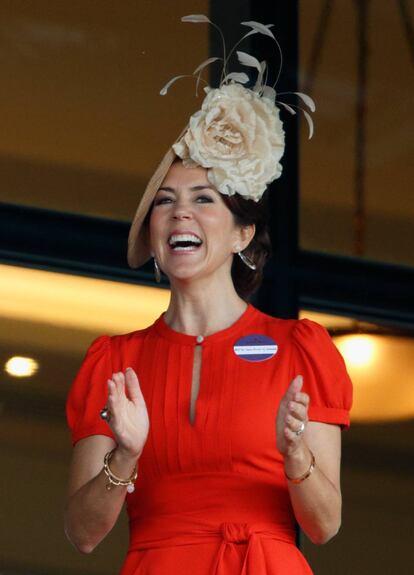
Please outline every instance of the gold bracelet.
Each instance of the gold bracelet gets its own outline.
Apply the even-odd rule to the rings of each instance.
[[[285,474],[286,478],[291,482],[295,484],[299,484],[300,483],[309,477],[312,473],[315,467],[315,457],[311,450],[309,450],[311,454],[311,462],[308,470],[301,476],[297,478],[292,478],[287,475],[285,471]]]
[[[109,492],[113,485],[120,486],[127,486],[127,493],[133,493],[135,489],[134,482],[136,481],[138,473],[137,466],[135,464],[135,468],[130,478],[124,479],[117,477],[111,470],[109,466],[109,462],[116,448],[113,449],[113,450],[107,453],[104,458],[104,472],[108,478],[108,482],[106,488]]]

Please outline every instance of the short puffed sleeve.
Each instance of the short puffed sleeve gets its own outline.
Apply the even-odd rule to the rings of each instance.
[[[350,424],[350,411],[352,404],[352,383],[343,358],[326,328],[320,324],[307,318],[298,320],[293,330],[294,354],[294,376],[301,374],[303,378],[303,386],[302,390],[310,396],[310,402],[308,414],[309,420],[340,425],[343,428],[348,428]]]
[[[66,402],[66,416],[71,435],[73,445],[79,440],[88,436],[97,434],[104,435],[114,438],[113,432],[109,426],[100,416],[100,411],[107,402],[107,379],[112,378],[111,343],[109,335],[102,335],[93,340],[86,352],[79,369],[70,387]]]

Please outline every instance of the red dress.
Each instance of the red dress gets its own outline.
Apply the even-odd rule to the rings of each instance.
[[[147,406],[150,420],[150,432],[138,465],[138,477],[135,492],[126,496],[130,530],[129,550],[120,575],[303,575],[312,573],[308,564],[295,544],[295,521],[283,468],[283,458],[276,446],[275,420],[280,400],[295,375],[303,374],[304,390],[311,396],[309,419],[348,427],[352,395],[352,385],[341,355],[324,327],[310,319],[288,320],[267,316],[250,304],[234,325],[206,337],[199,344],[196,337],[175,331],[165,323],[163,313],[150,327],[120,335],[101,335],[91,343],[70,390],[67,401],[67,417],[74,442],[96,433],[113,437],[112,430],[98,415],[107,398],[107,379],[130,366],[136,371]],[[190,423],[189,415],[194,345],[202,345],[202,362],[194,425]]]

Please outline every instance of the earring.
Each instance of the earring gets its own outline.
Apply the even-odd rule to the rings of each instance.
[[[161,273],[160,268],[157,261],[155,257],[153,258],[154,264],[154,273],[155,279],[157,283],[160,283],[161,279]]]
[[[241,251],[238,251],[237,254],[246,266],[247,265],[250,269],[255,270],[256,268],[256,264]]]

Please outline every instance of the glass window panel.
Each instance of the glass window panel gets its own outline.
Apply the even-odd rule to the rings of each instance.
[[[412,184],[414,177],[413,152],[412,96],[414,89],[414,77],[412,73],[412,41],[409,31],[413,26],[412,3],[374,1],[366,2],[340,2],[316,0],[300,2],[300,88],[314,97],[316,105],[314,138],[309,141],[306,122],[301,117],[300,176],[301,203],[300,210],[300,244],[305,249],[364,257],[373,260],[414,265],[414,250]],[[361,239],[356,239],[355,211],[357,190],[362,190],[362,208],[365,230]],[[356,110],[358,89],[364,93],[360,118]],[[358,23],[365,5],[366,19],[361,21],[362,37]],[[358,51],[361,39],[366,42],[361,58]],[[366,66],[362,76],[358,74],[359,66]]]
[[[341,352],[354,385],[354,404],[351,414],[351,428],[342,433],[342,479],[343,511],[342,526],[338,535],[326,546],[315,546],[305,538],[304,545],[305,554],[315,573],[322,575],[347,575],[351,573],[384,573],[405,572],[409,559],[411,525],[414,508],[412,497],[412,482],[414,446],[414,395],[412,385],[412,375],[414,367],[414,334],[405,334],[391,329],[388,335],[379,335],[384,326],[366,323],[355,323],[352,319],[302,310],[299,317],[308,317],[324,325],[329,331],[335,344]],[[356,334],[351,333],[358,327]]]
[[[192,13],[208,13],[208,1],[181,0],[170,4],[155,2],[117,2],[112,0],[98,4],[76,0],[53,2],[42,0],[35,3],[7,2],[0,5],[0,55],[3,89],[1,102],[0,161],[0,201],[131,221],[139,198],[148,179],[168,147],[178,136],[186,124],[190,113],[199,107],[203,91],[195,98],[195,81],[187,78],[179,81],[164,98],[158,94],[164,84],[175,75],[192,73],[196,66],[208,57],[208,26],[181,23],[180,16]]]

